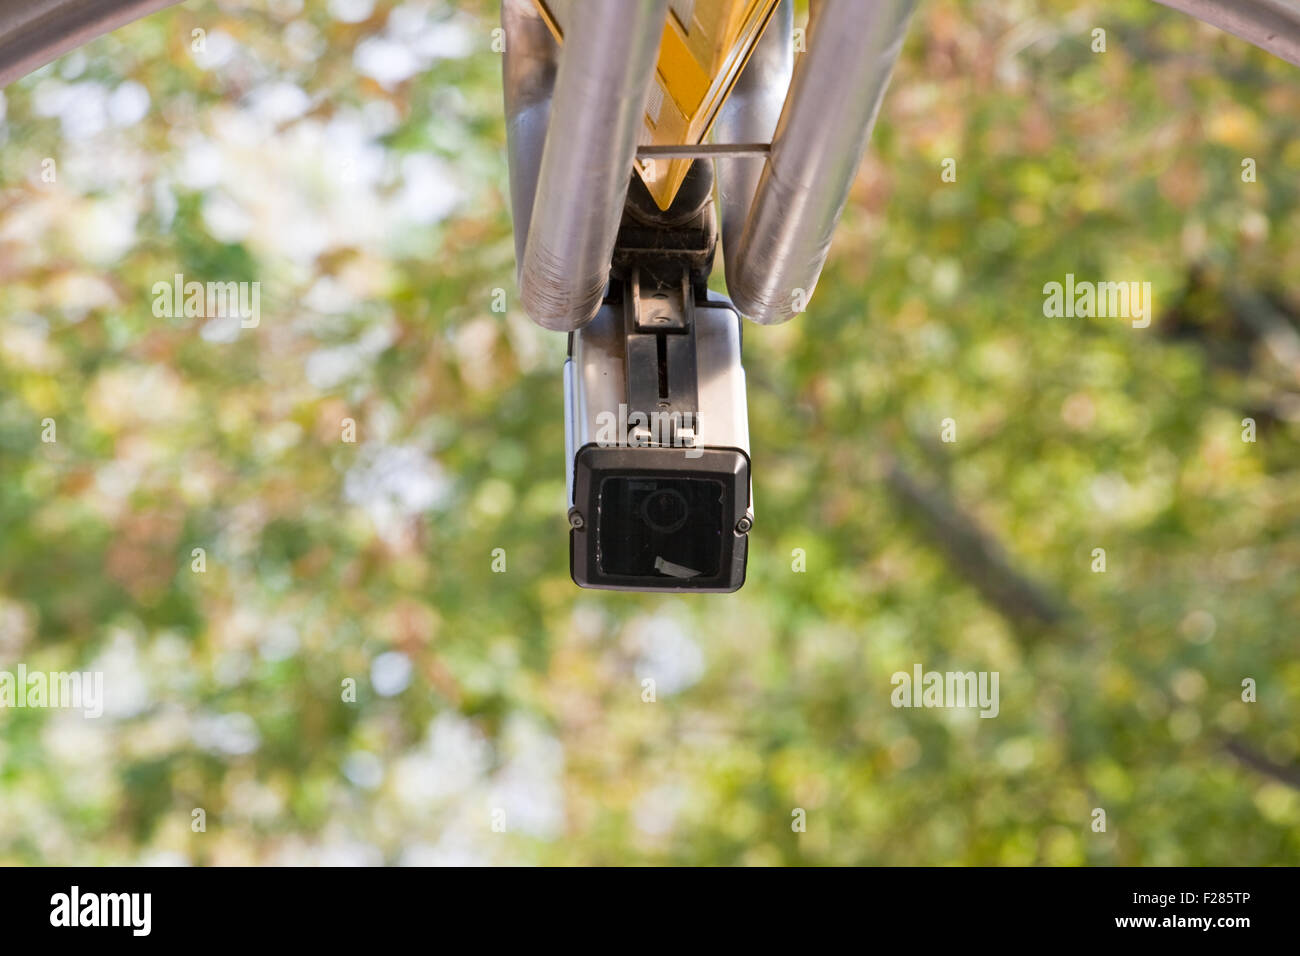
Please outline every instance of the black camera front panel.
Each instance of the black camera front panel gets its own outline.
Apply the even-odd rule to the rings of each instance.
[[[749,508],[749,458],[735,449],[704,449],[613,447],[584,446],[575,459],[574,501],[581,525],[571,530],[571,574],[579,586],[623,590],[665,590],[734,591],[744,583],[747,549],[747,533],[737,530]]]

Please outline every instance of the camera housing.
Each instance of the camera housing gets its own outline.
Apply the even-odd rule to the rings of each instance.
[[[741,318],[727,299],[691,282],[689,274],[653,276],[634,267],[624,282],[614,285],[594,320],[571,336],[565,378],[571,576],[581,587],[639,591],[735,592],[745,580],[748,534],[753,522],[745,377],[741,361]]]

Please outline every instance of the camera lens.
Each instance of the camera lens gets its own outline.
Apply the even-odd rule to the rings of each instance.
[[[603,478],[593,512],[597,563],[602,575],[658,580],[667,577],[709,580],[721,573],[724,539],[731,537],[729,516],[730,510],[723,482],[711,477],[683,477],[616,475]]]
[[[640,510],[643,518],[653,531],[663,534],[670,534],[681,528],[686,522],[689,516],[689,506],[684,496],[673,488],[662,488],[647,496],[642,503]]]

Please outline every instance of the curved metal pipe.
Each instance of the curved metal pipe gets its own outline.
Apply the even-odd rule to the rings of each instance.
[[[916,0],[821,0],[813,5],[808,33],[808,50],[798,61],[766,164],[734,258],[736,265],[727,275],[729,293],[741,312],[762,325],[786,321],[804,307],[813,294],[835,229],[863,154]]]
[[[503,0],[501,18],[504,34],[503,79],[509,174],[516,254],[517,271],[521,270],[552,101],[560,48],[532,0]]]
[[[571,332],[593,319],[603,298],[638,141],[643,125],[647,95],[667,14],[668,0],[586,0],[566,29],[527,236],[521,278],[521,302],[531,318],[545,328]]]
[[[0,88],[52,61],[63,54],[127,23],[173,4],[179,0],[0,0]]]
[[[789,88],[793,66],[793,0],[781,0],[713,124],[712,141],[719,144],[764,143],[772,141]],[[737,249],[765,163],[751,157],[715,159],[720,211],[723,252],[727,275],[738,268]]]
[[[1156,0],[1158,3],[1193,16],[1233,34],[1295,65],[1300,66],[1300,0]]]

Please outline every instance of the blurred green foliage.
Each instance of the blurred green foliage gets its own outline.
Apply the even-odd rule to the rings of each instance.
[[[494,3],[188,2],[103,38],[2,91],[0,170],[0,669],[103,670],[109,707],[98,721],[64,710],[0,710],[0,863],[459,862],[773,864],[1267,864],[1300,862],[1300,796],[1283,779],[1299,762],[1300,366],[1293,351],[1300,300],[1300,83],[1289,65],[1150,2],[930,1],[919,11],[821,283],[807,313],[786,326],[745,330],[757,516],[747,585],[735,595],[670,597],[580,591],[568,580],[560,377],[565,337],[536,329],[516,307]],[[1056,622],[1025,623],[971,584],[974,569],[889,478],[899,471],[971,521],[1063,612]],[[1153,282],[1157,319],[1145,330],[1118,319],[1045,319],[1042,286],[1065,277]],[[892,708],[892,673],[925,669],[1000,672],[1001,714]],[[154,315],[152,287],[174,277],[260,282],[261,324]],[[1254,335],[1237,297],[1271,304],[1272,332]],[[1243,678],[1258,682],[1257,703],[1241,701]],[[1258,421],[1257,442],[1241,441],[1244,417]]]

